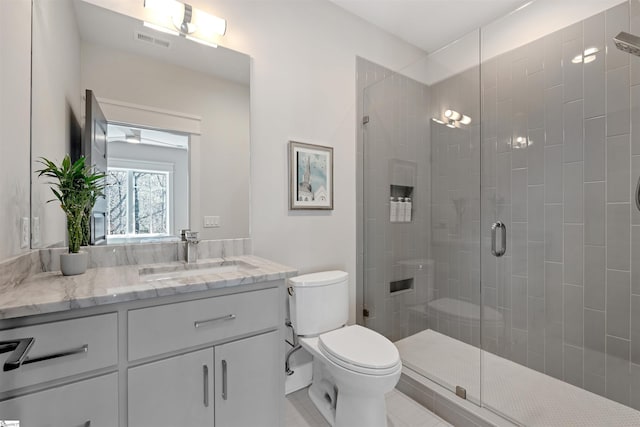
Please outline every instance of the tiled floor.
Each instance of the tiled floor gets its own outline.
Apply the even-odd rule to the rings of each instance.
[[[397,390],[394,390],[386,395],[388,423],[388,427],[441,427],[452,426]],[[329,427],[329,425],[308,397],[307,389],[306,388],[287,395],[286,404],[286,427]]]
[[[480,378],[479,374],[482,368],[482,397],[483,405],[527,426],[568,427],[573,426],[586,427],[595,426],[640,427],[640,411],[636,410],[523,366],[488,352],[484,352],[482,362],[479,349],[467,344],[432,330],[425,330],[395,343],[401,355],[404,366],[451,390],[458,384],[465,384],[468,400],[476,403],[480,401]]]

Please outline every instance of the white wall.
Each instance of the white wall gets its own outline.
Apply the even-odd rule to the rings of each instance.
[[[31,16],[30,2],[22,0],[1,0],[0,5],[0,216],[0,261],[28,250],[20,247],[20,218],[29,217],[29,148],[30,130],[29,126],[30,90],[29,70],[31,61],[29,56],[31,37],[29,29]]]
[[[361,56],[392,69],[400,69],[422,57],[423,52],[357,18],[325,0],[200,0],[192,2],[194,6],[228,19],[228,31],[219,44],[249,54],[252,58],[251,87],[251,231],[254,253],[297,268],[302,272],[330,269],[343,269],[351,275],[352,322],[355,318],[356,229],[356,124],[355,101],[356,89],[355,72],[356,56]],[[288,207],[288,178],[287,145],[289,140],[334,146],[334,211],[328,212],[289,212]],[[138,16],[144,12],[127,0],[89,0],[93,3]]]
[[[69,0],[34,2],[33,18],[32,107],[32,134],[33,170],[38,170],[43,166],[37,162],[39,157],[45,157],[57,163],[70,151],[71,139],[80,137],[81,101],[79,81],[80,77],[80,53],[78,31],[72,4]],[[45,203],[53,197],[47,178],[38,178],[33,175],[32,216],[39,218],[40,226],[39,236],[34,236],[33,247],[42,247],[54,245],[64,245],[66,240],[66,222],[64,214],[58,203]]]
[[[190,229],[200,231],[200,239],[211,239],[249,237],[249,150],[249,88],[241,84],[146,57],[138,56],[103,46],[81,42],[81,85],[83,89],[92,89],[97,97],[194,115],[201,117],[201,137],[191,140],[190,151],[190,165],[192,172],[190,214]],[[204,215],[221,216],[221,228],[202,228]],[[117,67],[113,64],[126,64]]]
[[[423,52],[396,39],[352,16],[326,1],[242,1],[211,2],[208,8],[229,20],[228,46],[249,53],[253,58],[252,81],[252,151],[251,155],[252,193],[252,236],[255,253],[295,267],[304,272],[332,269],[344,269],[351,275],[351,322],[355,319],[356,233],[356,56],[361,56],[393,69],[399,69],[423,56]],[[335,190],[334,211],[325,213],[301,213],[288,211],[287,162],[287,144],[291,140],[334,146],[334,174]]]

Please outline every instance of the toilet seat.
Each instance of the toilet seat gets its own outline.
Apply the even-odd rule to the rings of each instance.
[[[382,335],[370,329],[357,325],[340,328],[323,334],[318,337],[318,347],[321,353],[334,363],[346,369],[356,372],[369,375],[387,375],[395,372],[402,367],[398,351],[394,344]]]

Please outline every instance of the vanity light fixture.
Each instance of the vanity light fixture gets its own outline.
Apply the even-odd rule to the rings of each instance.
[[[431,120],[436,123],[444,125],[450,128],[456,128],[459,127],[455,124],[459,123],[454,120],[450,119],[449,119],[445,121],[441,120],[440,119],[436,117],[432,117]]]
[[[453,128],[459,127],[459,124],[468,125],[472,122],[472,119],[468,116],[456,111],[451,109],[447,109],[443,115],[447,121],[442,123],[447,125],[448,127]],[[436,121],[435,117],[433,120]]]
[[[444,116],[450,120],[459,121],[462,119],[462,114],[454,110],[449,109],[444,112]]]
[[[462,114],[462,118],[458,121],[462,124],[466,125],[470,124],[472,120],[469,116],[463,115]]]
[[[596,47],[592,47],[585,49],[582,54],[577,55],[572,59],[572,63],[577,64],[582,63],[587,64],[594,61],[596,59],[596,55],[599,51],[600,50]]]
[[[532,141],[531,141],[526,137],[518,136],[518,137],[514,139],[513,146],[516,149],[525,148],[531,145],[532,145]]]
[[[144,22],[144,26],[160,31],[185,38],[211,47],[217,47],[216,39],[225,34],[227,25],[226,20],[202,11],[193,7],[189,4],[183,3],[176,0],[144,0],[144,6],[147,11],[146,18]]]

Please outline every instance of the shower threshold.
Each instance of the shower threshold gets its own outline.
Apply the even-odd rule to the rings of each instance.
[[[481,353],[478,348],[431,330],[426,330],[396,342],[405,368],[399,389],[425,405],[424,399],[419,398],[420,388],[425,386],[448,402],[450,412],[454,410],[451,405],[458,406],[458,417],[462,412],[467,422],[460,425],[513,425],[506,419],[513,420],[518,424],[529,426],[640,426],[640,412],[618,403],[488,352]],[[460,399],[454,393],[457,385],[466,388],[467,401]],[[497,422],[491,411],[501,414],[505,417],[504,422]],[[477,406],[480,402],[480,377],[482,365],[482,407]],[[436,408],[435,413],[458,426],[443,413]],[[448,390],[442,394],[437,391]]]

